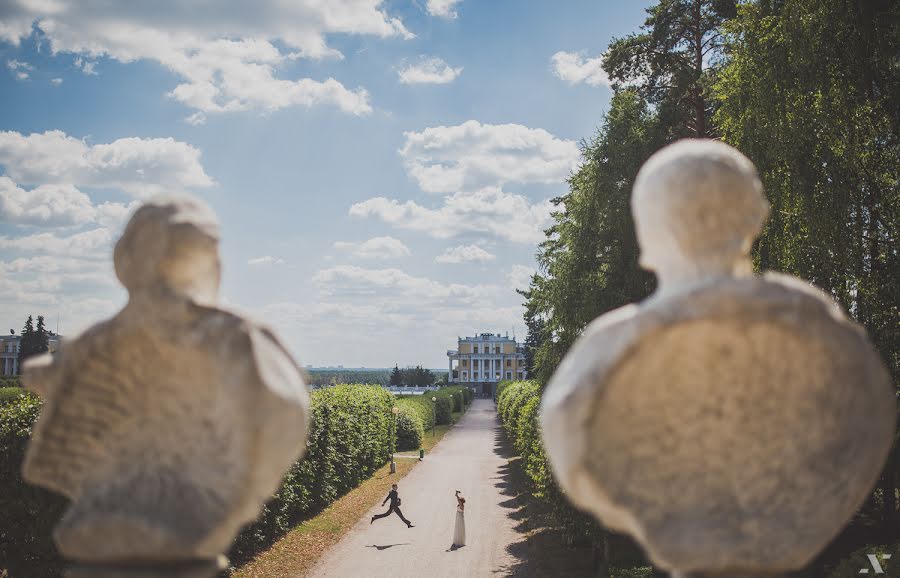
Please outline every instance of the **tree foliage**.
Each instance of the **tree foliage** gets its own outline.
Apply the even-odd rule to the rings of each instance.
[[[896,0],[658,0],[639,31],[611,42],[603,66],[613,84],[614,96],[596,134],[582,146],[582,163],[569,180],[567,193],[554,200],[556,210],[538,254],[539,271],[525,292],[528,361],[532,376],[544,384],[575,340],[594,317],[647,296],[655,284],[651,276],[640,270],[629,201],[634,178],[648,156],[673,140],[687,136],[711,136],[736,146],[758,166],[771,207],[770,217],[752,255],[758,270],[780,270],[803,277],[829,292],[867,331],[889,367],[895,384],[900,384],[900,120],[900,6]],[[890,540],[900,526],[896,500],[900,461],[896,444],[880,483],[857,520],[880,520],[883,539]],[[531,436],[527,424],[515,424],[516,431]],[[534,450],[522,445],[523,457]]]

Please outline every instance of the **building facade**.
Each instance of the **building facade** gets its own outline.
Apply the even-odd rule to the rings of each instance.
[[[496,393],[497,384],[503,380],[517,380],[526,379],[524,347],[520,345],[512,338],[491,333],[482,333],[472,337],[459,337],[457,350],[447,350],[449,362],[449,383],[468,384],[475,388],[477,393],[492,395]]]
[[[19,374],[18,359],[18,354],[20,349],[21,335],[10,334],[12,335],[0,335],[0,375],[5,376],[14,376]],[[60,348],[61,337],[51,332],[48,336],[49,349],[51,353],[56,352]]]

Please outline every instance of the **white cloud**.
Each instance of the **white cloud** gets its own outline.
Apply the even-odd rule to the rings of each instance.
[[[280,258],[266,255],[248,260],[248,265],[255,266],[266,266],[281,265],[286,264],[284,260]]]
[[[63,83],[63,79],[58,77],[56,78],[52,78],[50,82],[55,86],[59,86],[60,85]]]
[[[339,241],[334,243],[334,248],[345,251],[350,251],[354,256],[365,259],[384,259],[399,258],[411,255],[410,249],[406,245],[396,238],[388,236],[382,236],[369,239],[361,243],[347,242],[343,242]]]
[[[180,191],[213,185],[213,181],[204,171],[200,163],[200,151],[185,143],[169,138],[142,139],[138,138],[122,138],[107,144],[90,145],[57,130],[25,135],[12,131],[0,132],[0,162],[9,177],[21,184],[52,184],[120,190],[136,196]]]
[[[602,67],[603,55],[593,58],[585,58],[581,53],[560,51],[552,56],[553,69],[557,77],[571,84],[585,83],[591,86],[610,85],[610,82]]]
[[[455,9],[455,5],[462,1],[460,0],[427,0],[426,8],[429,14],[439,17],[451,19],[455,19],[458,15]]]
[[[39,186],[29,191],[22,189],[11,179],[5,176],[0,176],[0,221],[10,223],[44,226],[70,226],[81,225],[94,221],[96,217],[96,210],[88,196],[69,184],[51,184]]]
[[[513,265],[509,271],[507,277],[511,285],[515,289],[527,289],[530,285],[532,276],[536,273],[535,269],[531,267],[522,265]]]
[[[38,252],[58,256],[69,256],[89,259],[96,258],[108,258],[108,254],[100,255],[99,250],[104,249],[112,249],[113,231],[106,226],[70,235],[62,236],[48,232],[29,235],[16,238],[11,238],[0,236],[0,249],[28,252]]]
[[[342,57],[341,53],[327,44],[326,37],[333,34],[348,34],[408,38],[413,36],[397,18],[390,17],[382,8],[382,0],[301,0],[290,2],[279,0],[261,0],[250,4],[234,0],[198,5],[177,0],[159,0],[150,11],[142,2],[86,3],[75,0],[55,0],[51,2],[30,2],[5,15],[0,27],[0,37],[17,44],[31,34],[32,24],[40,30],[54,54],[69,53],[76,56],[75,65],[86,74],[93,74],[96,59],[106,57],[125,63],[140,60],[155,61],[181,77],[182,82],[169,93],[172,97],[188,106],[207,113],[253,109],[274,110],[294,105],[330,104],[350,114],[365,114],[371,110],[368,94],[363,88],[349,90],[332,77],[323,81],[306,78],[291,80],[276,78],[277,69],[294,58]]]
[[[475,192],[459,192],[445,198],[441,207],[436,209],[427,208],[413,201],[401,202],[383,197],[376,197],[352,205],[349,212],[352,217],[375,217],[396,227],[423,232],[437,238],[449,238],[472,233],[485,234],[517,243],[536,243],[544,238],[543,231],[549,224],[552,205],[548,200],[533,204],[524,196],[508,193],[496,188],[486,188]]]
[[[464,68],[461,67],[453,68],[440,58],[422,56],[418,63],[406,65],[398,71],[401,84],[446,84],[451,82],[457,78]]]
[[[34,70],[33,66],[28,63],[12,59],[7,61],[7,66],[14,74],[17,80],[23,81],[29,79],[30,77],[29,71]]]
[[[302,301],[271,303],[260,308],[259,316],[272,322],[303,359],[318,364],[348,362],[347,351],[353,351],[353,362],[371,366],[414,363],[422,363],[430,367],[446,366],[445,350],[453,345],[453,335],[488,330],[523,329],[521,299],[505,283],[487,284],[448,283],[414,275],[396,268],[375,269],[347,266],[322,269],[313,276],[315,293]]]
[[[473,286],[454,283],[444,283],[421,277],[415,277],[397,268],[381,269],[369,269],[353,266],[342,265],[317,272],[313,277],[313,282],[326,294],[344,297],[371,296],[374,289],[383,297],[412,298],[432,302],[440,301],[447,305],[449,302],[468,303],[492,292],[496,289],[485,286]]]
[[[495,260],[496,256],[476,245],[461,245],[454,247],[448,248],[445,252],[435,258],[435,261],[439,263],[456,264],[467,262],[479,262],[483,263]]]
[[[516,124],[492,125],[470,120],[460,125],[431,127],[419,132],[405,132],[405,144],[400,151],[408,172],[425,192],[443,193],[465,190],[473,190],[489,186],[500,186],[506,183],[561,183],[576,166],[580,155],[579,147],[575,141],[559,139],[543,129],[534,129]]]
[[[206,123],[206,116],[204,113],[197,111],[185,118],[185,122],[193,126],[198,126],[202,125]]]
[[[11,70],[26,70],[30,71],[33,70],[33,66],[26,62],[19,61],[15,59],[7,60],[7,67]]]
[[[96,62],[77,57],[73,63],[75,67],[80,69],[85,75],[92,76],[97,76],[99,73],[95,71]]]

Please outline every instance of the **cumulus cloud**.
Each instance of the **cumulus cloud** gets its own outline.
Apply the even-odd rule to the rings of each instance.
[[[585,58],[581,53],[560,51],[552,56],[553,70],[557,77],[571,84],[585,83],[591,86],[610,86],[610,82],[602,67],[603,55],[593,58]]]
[[[455,9],[456,4],[460,3],[462,0],[427,0],[426,9],[430,15],[450,19],[455,19],[458,15]]]
[[[0,132],[0,163],[10,178],[21,184],[52,184],[120,190],[136,196],[143,196],[156,193],[180,191],[213,185],[213,181],[204,171],[200,163],[200,151],[185,143],[169,138],[122,138],[107,144],[91,145],[58,130],[25,135],[12,131]]]
[[[29,72],[33,70],[33,66],[28,63],[12,59],[7,61],[7,68],[15,74],[16,79],[21,81],[28,80],[30,76]]]
[[[407,64],[398,71],[400,82],[403,84],[446,84],[451,82],[459,76],[463,69],[462,67],[453,68],[440,58],[423,56],[416,64]]]
[[[387,236],[382,236],[369,239],[360,243],[338,241],[333,244],[334,248],[339,250],[346,251],[357,257],[365,259],[384,259],[399,258],[411,255],[410,249],[401,241],[393,237]]]
[[[137,200],[95,202],[86,191],[105,190],[112,194],[139,196],[160,192],[176,192],[205,187],[214,184],[200,165],[198,151],[187,144],[170,139],[150,139],[128,138],[101,144],[90,144],[57,131],[25,135],[9,131],[0,133],[0,163],[5,173],[0,173],[0,222],[4,225],[0,243],[0,314],[12,319],[22,317],[24,302],[36,311],[63,313],[65,332],[76,331],[112,312],[124,297],[124,291],[116,281],[111,261],[112,247],[128,216],[139,205]]]
[[[435,258],[435,261],[439,263],[454,264],[469,262],[479,262],[483,263],[495,260],[496,256],[476,245],[462,245],[449,248],[443,253]]]
[[[532,277],[536,272],[534,268],[522,265],[513,265],[510,269],[507,275],[507,278],[514,289],[527,289],[531,282]]]
[[[260,308],[260,317],[272,320],[286,340],[296,347],[303,358],[319,363],[346,363],[347,350],[354,352],[354,361],[365,365],[384,366],[386,359],[400,363],[424,363],[428,366],[439,367],[447,361],[442,354],[451,343],[447,342],[448,336],[490,329],[523,328],[521,298],[504,282],[482,284],[459,282],[449,283],[410,273],[397,268],[369,268],[349,266],[337,266],[318,271],[313,277],[313,294],[302,300],[267,304]],[[342,343],[340,348],[334,349],[334,342]]]
[[[579,147],[575,141],[560,139],[542,129],[535,129],[517,124],[492,125],[470,120],[460,125],[429,127],[420,132],[405,132],[405,144],[399,151],[408,172],[425,192],[444,193],[502,185],[508,183],[561,183],[576,166],[580,155]]]
[[[284,260],[280,258],[267,255],[250,259],[247,263],[252,266],[266,266],[281,265],[286,264]]]
[[[63,83],[63,79],[58,77],[57,78],[53,78],[49,81],[55,86],[59,86]]]
[[[415,277],[397,268],[379,269],[370,269],[353,266],[343,265],[318,271],[313,277],[313,281],[325,294],[345,297],[352,296],[370,296],[374,288],[383,296],[392,296],[432,301],[456,301],[465,303],[493,292],[494,288],[483,286],[473,286],[455,283],[444,283],[421,277]]]
[[[389,16],[382,7],[382,0],[300,0],[293,2],[262,0],[250,4],[234,0],[200,6],[175,0],[159,0],[150,11],[140,2],[86,3],[75,0],[58,0],[51,2],[31,2],[7,11],[0,25],[0,38],[16,44],[31,35],[33,24],[49,43],[52,52],[74,54],[76,66],[86,74],[93,74],[96,59],[106,57],[125,63],[140,60],[155,61],[183,79],[169,94],[178,101],[206,113],[253,109],[275,110],[289,106],[327,104],[352,114],[365,114],[371,110],[368,94],[363,88],[348,89],[332,77],[322,81],[305,78],[290,80],[276,77],[277,69],[294,58],[342,58],[341,53],[327,44],[326,37],[335,34],[409,38],[413,36],[399,19]]]
[[[505,192],[498,188],[486,188],[475,192],[459,192],[444,198],[442,206],[434,209],[422,206],[414,201],[401,202],[383,197],[376,197],[352,205],[349,212],[351,216],[377,218],[396,227],[422,232],[436,238],[449,238],[472,233],[484,234],[517,243],[536,243],[544,238],[543,230],[549,225],[551,208],[549,200],[533,204],[524,196]]]
[[[38,252],[56,256],[63,256],[85,258],[103,258],[97,253],[101,249],[112,249],[113,231],[106,226],[70,235],[59,235],[55,233],[45,232],[14,238],[0,236],[0,249],[27,252]]]

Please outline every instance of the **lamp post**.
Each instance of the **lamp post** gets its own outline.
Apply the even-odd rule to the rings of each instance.
[[[393,415],[392,421],[393,429],[392,443],[391,450],[390,474],[396,473],[396,464],[394,460],[394,451],[396,446],[397,436],[397,417],[399,413],[399,408],[396,406],[392,406],[391,412]]]
[[[432,431],[432,435],[434,438],[435,433],[436,411],[436,400],[438,399],[434,395],[431,399],[433,403],[432,407],[433,411]]]

